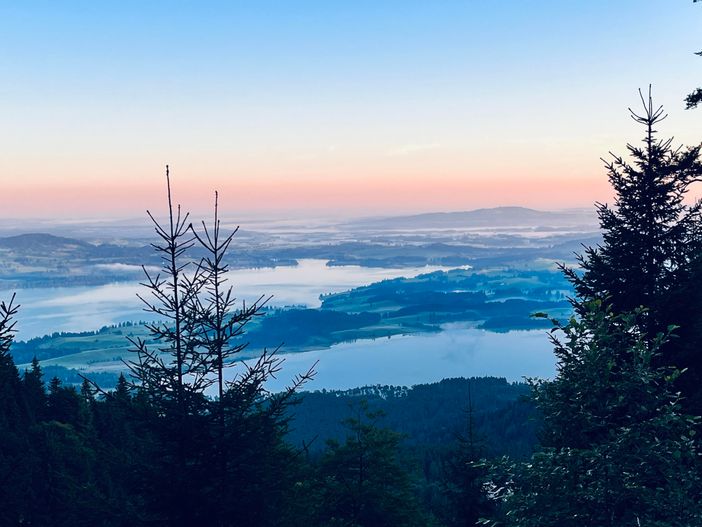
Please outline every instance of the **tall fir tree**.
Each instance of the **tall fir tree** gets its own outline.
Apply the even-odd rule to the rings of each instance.
[[[575,288],[576,298],[573,303],[579,313],[589,301],[598,300],[611,304],[617,313],[633,312],[644,306],[637,321],[651,339],[672,325],[679,326],[686,335],[685,339],[672,339],[664,346],[660,360],[664,363],[689,370],[681,379],[681,386],[695,411],[701,410],[695,402],[699,397],[702,378],[702,354],[698,350],[702,344],[702,327],[697,329],[699,316],[695,306],[702,305],[702,295],[694,285],[702,276],[702,202],[689,202],[690,187],[702,178],[702,165],[699,146],[673,148],[672,139],[658,140],[656,126],[667,117],[662,108],[654,106],[649,88],[648,98],[640,92],[644,111],[640,115],[630,109],[632,118],[646,129],[642,147],[627,144],[631,160],[612,154],[612,160],[604,162],[615,194],[614,206],[597,204],[603,240],[599,246],[587,248],[579,258],[580,270],[562,267]]]
[[[384,527],[398,526],[408,527],[430,525],[430,519],[423,514],[415,494],[410,474],[398,455],[402,435],[378,424],[383,412],[371,411],[363,400],[356,409],[356,416],[345,421],[348,433],[344,444],[330,439],[327,451],[320,467],[321,498],[316,524],[322,526]]]
[[[35,356],[32,361],[31,368],[24,372],[22,381],[23,381],[25,397],[34,421],[40,421],[45,417],[47,401],[46,390],[43,379],[43,373],[39,362]]]
[[[30,488],[31,480],[31,467],[33,460],[28,433],[30,418],[23,391],[20,376],[9,351],[14,337],[14,322],[13,318],[17,311],[13,296],[10,301],[0,303],[0,504],[0,525],[18,525],[22,523],[27,509],[26,495]]]
[[[651,340],[638,326],[635,313],[616,315],[599,300],[583,303],[581,316],[563,325],[555,321],[560,338],[553,337],[559,372],[553,381],[532,381],[535,402],[543,415],[542,448],[526,463],[506,462],[493,476],[491,493],[501,507],[501,517],[483,523],[490,525],[529,527],[559,527],[645,525],[660,527],[693,527],[702,523],[702,488],[700,454],[696,439],[699,419],[685,414],[674,386],[678,370],[656,366],[654,358],[669,335],[661,334]]]
[[[26,411],[26,406],[19,373],[14,363],[10,350],[14,338],[15,324],[13,318],[17,312],[18,307],[14,303],[14,294],[9,303],[0,302],[0,430],[8,430],[26,423],[27,418]]]
[[[242,300],[242,308],[236,308],[237,300],[233,291],[233,286],[227,283],[229,265],[225,259],[238,228],[226,234],[222,234],[219,213],[219,194],[215,191],[214,218],[213,222],[209,227],[205,221],[202,222],[202,234],[192,229],[195,238],[207,253],[200,263],[200,267],[203,271],[203,294],[195,296],[201,324],[201,340],[209,359],[209,370],[215,374],[216,380],[219,419],[223,424],[224,414],[222,409],[227,383],[225,377],[225,369],[234,365],[235,357],[248,345],[242,339],[246,326],[254,317],[262,314],[262,310],[268,300],[264,295],[248,305]]]
[[[457,435],[457,444],[444,461],[443,472],[443,490],[449,504],[445,513],[445,522],[452,527],[473,527],[483,518],[489,517],[493,512],[493,503],[489,500],[484,488],[485,482],[489,476],[489,466],[485,459],[486,455],[484,442],[484,438],[478,436],[475,430],[474,421],[474,412],[471,388],[472,379],[469,379],[466,415],[466,426],[465,433]]]
[[[201,326],[196,300],[198,293],[204,285],[202,268],[194,265],[188,254],[195,241],[188,213],[183,213],[180,206],[173,204],[169,169],[166,165],[167,199],[167,217],[164,223],[157,221],[150,211],[146,211],[153,223],[155,231],[160,241],[151,245],[161,257],[162,265],[161,271],[155,274],[143,266],[147,295],[138,295],[145,307],[157,320],[146,324],[155,345],[149,345],[142,339],[128,337],[134,346],[133,359],[125,362],[134,381],[133,387],[166,412],[183,419],[200,411],[203,404],[202,392],[212,381],[208,378],[207,361],[199,351],[199,341]]]
[[[598,298],[611,303],[616,311],[622,313],[644,306],[648,308],[645,316],[651,320],[649,325],[652,336],[660,330],[660,301],[690,269],[690,264],[696,260],[702,247],[702,223],[700,215],[701,205],[699,201],[689,205],[685,202],[690,186],[701,178],[700,146],[685,148],[672,148],[672,139],[656,140],[656,126],[667,117],[662,108],[654,106],[649,89],[647,100],[640,91],[644,112],[641,116],[630,109],[632,119],[646,128],[642,147],[627,145],[632,162],[614,154],[611,161],[604,161],[609,180],[615,193],[614,208],[604,204],[596,204],[603,236],[602,245],[588,248],[578,260],[583,272],[582,276],[572,269],[565,270],[573,284],[578,298],[586,301]]]
[[[166,167],[168,210],[167,220],[162,225],[149,213],[161,242],[152,245],[163,258],[161,274],[152,274],[145,269],[147,296],[142,297],[148,310],[158,317],[159,321],[147,324],[152,342],[133,340],[134,359],[127,362],[132,379],[129,383],[122,377],[110,401],[114,403],[127,402],[133,410],[142,409],[144,428],[153,440],[144,442],[150,447],[144,481],[146,509],[150,518],[171,525],[267,525],[275,522],[276,511],[290,482],[284,475],[293,456],[283,440],[288,418],[284,410],[292,401],[293,393],[312,376],[312,370],[297,377],[289,389],[273,396],[265,388],[266,380],[279,371],[282,359],[264,349],[257,361],[240,366],[238,375],[227,382],[224,371],[233,365],[233,357],[246,346],[242,338],[245,324],[261,311],[262,299],[236,310],[232,288],[226,285],[227,264],[225,258],[234,233],[222,236],[216,201],[214,225],[203,224],[203,234],[196,233],[187,215],[172,201],[169,171]],[[216,387],[217,400],[208,399],[206,389]],[[206,255],[199,260],[192,255],[195,249]],[[128,384],[135,396],[126,395]]]

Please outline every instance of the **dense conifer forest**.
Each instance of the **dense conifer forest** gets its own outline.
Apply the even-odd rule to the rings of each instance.
[[[0,525],[113,526],[161,525],[390,527],[401,526],[697,526],[702,524],[702,463],[699,444],[702,407],[702,372],[700,303],[702,210],[699,202],[690,202],[690,189],[702,176],[701,147],[679,148],[655,134],[665,115],[648,94],[642,95],[643,113],[631,113],[645,133],[641,146],[629,145],[627,158],[614,155],[605,165],[617,201],[598,208],[604,242],[583,252],[577,268],[562,267],[574,289],[573,316],[566,320],[539,313],[534,315],[549,322],[558,368],[556,378],[513,385],[499,379],[456,379],[414,388],[372,387],[342,392],[304,393],[315,370],[301,372],[283,393],[268,393],[265,381],[280,370],[282,360],[276,349],[263,350],[257,361],[239,367],[239,377],[227,381],[222,372],[236,363],[249,322],[262,316],[267,298],[239,307],[227,282],[227,253],[235,233],[221,230],[216,200],[213,223],[194,224],[171,200],[169,179],[167,220],[161,223],[151,217],[158,238],[153,247],[162,260],[161,272],[146,271],[143,301],[160,322],[147,323],[150,341],[132,336],[128,371],[111,391],[103,388],[98,379],[85,377],[79,388],[46,376],[38,359],[25,371],[18,371],[11,353],[17,307],[11,298],[0,305]],[[205,256],[193,262],[187,255],[195,245]]]

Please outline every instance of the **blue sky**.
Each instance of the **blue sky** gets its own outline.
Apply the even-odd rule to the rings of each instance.
[[[0,129],[0,176],[12,190],[28,198],[0,204],[10,211],[31,211],[33,206],[59,214],[74,214],[81,195],[90,207],[121,213],[139,209],[158,191],[166,161],[174,167],[184,193],[198,203],[216,187],[232,195],[232,206],[248,210],[329,208],[363,212],[366,208],[411,211],[517,204],[542,207],[554,200],[572,207],[608,197],[599,157],[642,135],[626,114],[627,106],[638,105],[636,90],[653,82],[656,99],[672,114],[662,131],[688,144],[701,141],[702,113],[683,111],[683,96],[702,82],[702,59],[692,54],[702,48],[702,7],[689,0],[607,1],[377,1],[197,2],[0,2],[0,111],[3,117]],[[146,197],[127,205],[118,190]]]

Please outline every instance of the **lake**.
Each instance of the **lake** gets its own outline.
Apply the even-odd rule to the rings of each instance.
[[[304,390],[347,389],[367,385],[397,385],[410,386],[415,384],[437,382],[445,378],[479,376],[505,377],[509,381],[521,381],[525,377],[551,378],[555,373],[555,360],[552,347],[544,330],[517,331],[498,333],[454,324],[443,326],[444,331],[425,335],[397,336],[387,339],[369,340],[337,344],[328,349],[280,355],[286,360],[277,379],[272,379],[266,386],[273,392],[281,391],[288,385],[295,374],[303,373],[317,362],[315,379],[305,386]],[[243,369],[240,365],[229,369],[230,378]]]
[[[129,321],[152,320],[152,315],[143,311],[143,307],[136,294],[145,290],[136,282],[121,282],[99,286],[21,289],[17,291],[17,302],[22,305],[17,317],[18,339],[22,340],[55,332],[68,331],[88,331],[98,329],[103,326]],[[249,302],[256,299],[261,295],[274,295],[270,304],[277,306],[304,305],[317,308],[320,304],[319,296],[324,293],[339,292],[377,281],[405,276],[409,277],[450,268],[435,266],[404,268],[372,268],[356,266],[326,266],[326,260],[312,259],[302,259],[297,266],[285,266],[270,268],[230,270],[229,280],[235,289],[236,296]],[[11,291],[0,292],[4,299],[9,299]]]
[[[444,378],[464,376],[500,376],[516,382],[525,377],[552,377],[555,371],[555,360],[545,330],[498,333],[476,329],[465,324],[446,324],[441,333],[406,336],[342,343],[327,349],[300,353],[283,354],[285,362],[279,377],[268,382],[268,388],[275,392],[284,389],[294,375],[305,371],[317,361],[317,376],[304,389],[346,389],[364,385],[386,384],[401,385],[435,382]],[[144,288],[134,282],[87,287],[23,289],[17,292],[17,300],[22,306],[17,318],[20,340],[57,331],[85,331],[120,322],[149,319],[136,296]],[[343,291],[380,280],[420,274],[445,269],[441,267],[425,267],[394,269],[348,266],[328,267],[325,260],[300,260],[299,266],[256,269],[231,270],[230,278],[238,297],[249,301],[263,294],[274,294],[272,305],[303,305],[315,307],[320,305],[319,294]],[[242,370],[240,366],[229,370],[230,377]]]

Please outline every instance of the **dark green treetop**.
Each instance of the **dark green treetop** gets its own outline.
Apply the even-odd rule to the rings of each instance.
[[[526,463],[506,462],[492,481],[492,495],[503,508],[500,521],[486,520],[484,524],[532,527],[620,526],[624,525],[693,526],[702,523],[702,491],[700,455],[696,439],[700,419],[684,414],[673,382],[679,372],[671,368],[654,366],[654,358],[669,335],[663,333],[650,340],[636,323],[636,314],[618,315],[598,301],[583,304],[582,315],[561,326],[557,321],[553,340],[558,361],[558,373],[554,381],[533,381],[534,400],[544,416],[543,448]]]

